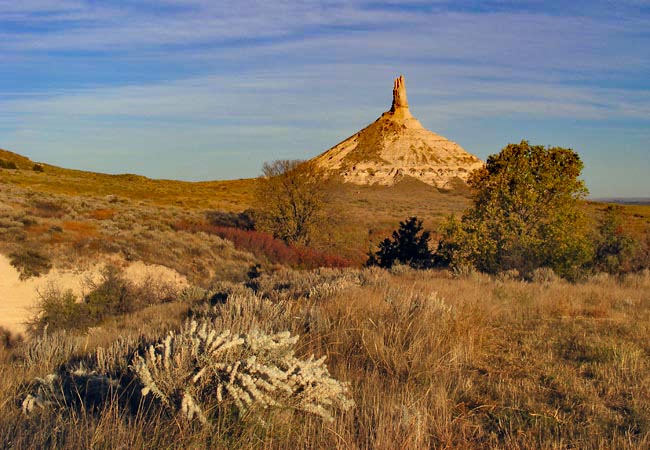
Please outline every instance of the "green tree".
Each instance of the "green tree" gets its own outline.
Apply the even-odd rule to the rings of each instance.
[[[594,260],[594,268],[598,271],[604,271],[613,274],[618,274],[632,270],[632,259],[634,255],[636,241],[623,230],[622,207],[614,205],[609,205],[604,211],[603,215],[599,220],[597,228],[597,233]]]
[[[379,244],[379,249],[375,254],[371,254],[366,265],[377,265],[384,268],[390,268],[396,263],[404,264],[418,269],[430,267],[433,260],[433,254],[429,248],[430,231],[423,231],[422,222],[415,217],[410,217],[406,221],[400,222],[399,228],[392,233],[392,239],[387,238]]]
[[[650,228],[648,228],[645,233],[644,237],[636,242],[636,247],[634,251],[634,255],[632,259],[632,271],[639,271],[643,270],[650,269]]]
[[[259,176],[256,191],[256,207],[257,221],[256,225],[260,230],[270,232],[275,237],[283,240],[288,243],[309,244],[317,227],[324,220],[323,213],[327,200],[327,191],[324,172],[311,163],[297,160],[279,160],[264,164],[261,178]]]
[[[586,186],[579,178],[583,165],[577,153],[571,150],[557,147],[549,148],[531,145],[525,140],[518,144],[509,144],[497,154],[489,157],[485,166],[470,175],[469,184],[473,191],[473,205],[463,216],[459,224],[454,218],[445,225],[439,247],[438,261],[454,265],[469,264],[482,271],[492,273],[516,269],[525,277],[538,267],[551,267],[557,274],[570,279],[575,278],[590,259],[592,252],[588,232],[588,223],[585,215],[577,202],[587,194]]]

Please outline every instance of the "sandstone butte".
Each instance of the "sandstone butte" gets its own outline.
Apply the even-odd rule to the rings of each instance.
[[[403,75],[394,80],[392,109],[382,114],[375,122],[313,159],[315,164],[329,173],[339,174],[345,182],[364,185],[372,184],[390,186],[408,176],[441,189],[452,189],[460,179],[464,183],[472,171],[482,166],[483,162],[454,142],[424,128],[421,124],[410,112],[406,92],[405,80]]]

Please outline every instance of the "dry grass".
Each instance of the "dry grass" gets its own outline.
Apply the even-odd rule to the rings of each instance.
[[[227,181],[185,182],[170,180],[155,180],[135,175],[108,175],[60,168],[42,163],[43,172],[33,170],[34,163],[25,157],[0,149],[0,159],[16,163],[18,170],[0,169],[0,194],[10,191],[15,198],[7,201],[7,205],[23,208],[37,218],[43,218],[36,227],[43,227],[49,214],[55,219],[70,216],[70,205],[82,215],[75,220],[90,220],[107,223],[102,227],[107,230],[111,222],[131,223],[135,220],[143,220],[143,211],[159,211],[163,217],[175,213],[178,219],[185,217],[203,218],[207,210],[240,212],[252,207],[256,180],[248,179]],[[333,253],[359,264],[364,263],[369,250],[376,250],[376,245],[385,238],[407,217],[416,216],[424,221],[425,228],[436,231],[443,219],[451,213],[459,215],[471,204],[467,187],[445,193],[413,179],[407,178],[393,187],[363,186],[340,184],[334,187],[332,204],[327,223],[315,238],[317,250]],[[624,227],[636,237],[641,237],[650,230],[650,205],[623,205]],[[584,205],[594,219],[606,205],[587,201]],[[52,236],[49,242],[62,244],[66,241],[60,236]],[[21,199],[29,199],[31,194],[37,196],[31,203],[21,206]],[[79,209],[76,199],[83,199],[90,207]]]
[[[265,279],[256,284],[257,296],[239,284],[214,286],[221,295],[214,306],[195,299],[192,304],[172,303],[154,307],[125,320],[118,318],[83,338],[65,336],[55,359],[23,360],[27,343],[0,352],[5,377],[0,380],[1,446],[16,448],[125,448],[186,448],[284,448],[415,449],[430,448],[641,449],[650,447],[650,343],[650,276],[647,272],[620,280],[601,275],[585,284],[570,284],[559,281],[535,283],[496,280],[477,274],[455,279],[443,272],[418,272],[401,268],[398,275],[376,269],[357,271],[346,269],[297,274],[281,273],[278,280]],[[243,333],[254,329],[270,333],[287,330],[300,335],[299,355],[325,354],[332,377],[349,382],[356,409],[336,416],[332,425],[297,411],[264,410],[262,418],[223,416],[209,432],[153,411],[133,412],[114,401],[95,411],[81,409],[46,411],[24,419],[14,402],[24,391],[21,383],[50,372],[60,363],[97,345],[105,345],[119,332],[127,341],[141,334],[153,336],[178,325],[186,314],[211,314],[223,328]]]
[[[0,169],[0,182],[27,188],[37,187],[40,192],[62,195],[103,197],[110,196],[115,199],[124,198],[141,201],[149,201],[157,205],[182,206],[189,208],[205,208],[233,211],[242,210],[241,205],[250,205],[252,198],[254,180],[211,181],[205,182],[186,182],[171,180],[156,180],[133,174],[111,175],[60,168],[42,163],[43,172],[33,170],[33,162],[17,154],[0,149],[0,158],[15,162],[20,170],[10,170]]]
[[[52,334],[23,342],[15,336],[0,332],[0,448],[98,448],[423,449],[521,449],[650,449],[650,276],[647,272],[620,279],[601,274],[580,285],[540,276],[537,283],[521,283],[504,274],[496,280],[469,272],[455,278],[445,272],[417,272],[399,266],[388,272],[377,269],[262,272],[258,279],[247,279],[247,271],[259,260],[214,235],[173,229],[174,223],[204,221],[206,210],[240,211],[251,205],[253,180],[195,183],[148,179],[132,175],[110,176],[43,166],[43,172],[32,170],[33,162],[0,150],[0,159],[14,162],[19,169],[0,169],[0,251],[7,253],[37,249],[60,266],[76,267],[106,254],[170,266],[203,288],[161,305],[151,306],[130,315],[111,317],[84,335]],[[216,319],[222,328],[244,333],[254,330],[270,333],[285,331],[301,336],[297,356],[326,355],[332,377],[350,383],[356,409],[337,415],[331,424],[298,411],[270,410],[243,418],[223,413],[209,430],[179,422],[177,418],[154,408],[135,408],[117,397],[91,409],[83,403],[73,408],[51,409],[23,418],[19,404],[29,390],[28,382],[86,357],[98,346],[110,347],[120,335],[122,345],[136,346],[143,340],[151,341],[180,326],[188,316]],[[466,193],[442,193],[410,180],[391,188],[339,186],[329,227],[324,229],[317,246],[358,262],[405,217],[416,215],[432,229],[450,212],[460,213],[469,203]],[[628,206],[625,221],[635,233],[644,233],[650,222],[650,206]],[[596,215],[602,204],[585,204]]]
[[[160,210],[163,216],[174,210],[184,212],[178,216],[202,216],[206,210],[242,211],[252,206],[255,179],[190,183],[170,180],[154,180],[135,175],[109,175],[65,169],[43,164],[44,172],[32,171],[33,162],[13,153],[0,150],[0,157],[16,163],[20,170],[0,170],[0,192],[10,193],[15,199],[10,203],[40,220],[34,231],[43,233],[43,228],[72,215],[76,220],[105,222],[103,229],[126,214],[136,216],[130,218],[142,221],[140,210]],[[318,250],[338,254],[359,264],[365,262],[367,252],[388,235],[400,221],[410,215],[416,215],[424,220],[426,228],[436,229],[442,219],[451,212],[461,212],[468,204],[467,192],[443,193],[414,179],[407,179],[393,187],[339,185],[335,188],[334,199],[327,224],[315,238]],[[59,236],[51,236],[49,242],[62,244],[66,240]],[[89,207],[79,208],[79,199],[83,200]],[[30,200],[22,206],[21,199]]]
[[[111,257],[163,265],[175,269],[197,283],[209,284],[213,278],[243,280],[250,267],[258,261],[253,255],[235,249],[231,242],[214,235],[174,231],[173,225],[180,220],[194,221],[203,219],[204,215],[202,211],[169,206],[162,206],[146,202],[109,197],[75,196],[47,193],[0,183],[0,252],[7,254],[35,251],[51,259],[55,267],[77,269]]]

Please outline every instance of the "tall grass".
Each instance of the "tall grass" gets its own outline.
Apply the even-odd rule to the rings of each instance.
[[[569,284],[560,280],[529,283],[471,273],[456,279],[444,272],[361,270],[343,270],[277,274],[278,280],[262,278],[254,288],[222,284],[209,291],[196,291],[192,305],[169,303],[102,324],[102,329],[80,337],[61,335],[56,338],[75,345],[49,344],[62,348],[54,360],[27,358],[28,351],[36,342],[18,343],[0,352],[0,438],[0,448],[284,448],[413,449],[432,448],[639,449],[650,448],[650,274],[643,273],[621,279],[600,276],[583,284]],[[160,411],[127,408],[116,399],[92,410],[82,407],[45,410],[24,418],[17,404],[28,393],[28,381],[56,370],[59,363],[71,364],[99,345],[107,346],[117,331],[136,345],[141,334],[157,339],[166,329],[178,327],[187,313],[199,318],[210,315],[220,329],[243,333],[254,330],[270,334],[285,331],[300,336],[295,356],[326,355],[331,376],[347,383],[356,406],[348,412],[337,412],[332,423],[301,411],[267,409],[260,413],[236,417],[221,414],[208,431],[197,424],[180,422],[173,416]]]

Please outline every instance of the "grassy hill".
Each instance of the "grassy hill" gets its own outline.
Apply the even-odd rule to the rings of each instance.
[[[632,275],[620,280],[602,276],[577,285],[555,280],[526,283],[474,274],[464,278],[451,278],[447,273],[401,269],[390,272],[374,269],[265,274],[249,285],[221,284],[208,291],[188,290],[171,301],[130,314],[116,315],[84,333],[51,331],[25,343],[8,334],[0,344],[0,447],[16,449],[48,448],[221,449],[444,449],[524,448],[645,449],[650,445],[650,349],[647,338],[650,315],[649,274]],[[355,404],[347,411],[331,400],[330,387],[321,385],[326,375],[316,370],[310,380],[320,389],[314,399],[330,412],[331,422],[300,408],[300,395],[272,394],[279,403],[269,408],[253,407],[240,414],[235,391],[226,391],[218,402],[215,391],[230,378],[210,379],[207,371],[196,388],[197,371],[183,348],[172,347],[170,361],[150,373],[162,397],[149,393],[142,398],[143,379],[134,375],[132,365],[143,352],[143,344],[165,346],[166,329],[177,330],[187,318],[212,322],[219,333],[227,329],[246,340],[260,331],[270,335],[285,330],[298,338],[295,357],[308,361],[309,355],[326,356],[327,374],[346,383],[345,393]],[[251,362],[267,363],[277,349],[269,341],[216,359],[226,365],[239,361],[240,373],[253,375],[252,382],[264,383],[265,374],[251,369]],[[191,392],[205,419],[205,425],[180,404],[182,392]]]
[[[200,220],[206,211],[215,210],[226,211],[242,211],[252,206],[256,179],[246,179],[226,181],[190,182],[170,180],[156,180],[133,174],[111,175],[62,168],[42,163],[36,163],[20,155],[0,149],[0,160],[16,163],[17,169],[0,169],[0,185],[19,189],[13,195],[32,197],[44,196],[56,197],[55,202],[73,202],[80,198],[85,198],[87,203],[96,203],[96,209],[115,209],[117,216],[128,202],[130,209],[161,209],[160,217],[176,214],[180,217],[192,216],[193,220]],[[338,184],[334,188],[329,226],[317,239],[317,245],[320,249],[340,254],[358,263],[363,261],[368,250],[392,231],[400,220],[413,215],[423,218],[427,227],[436,228],[442,218],[452,212],[460,213],[468,204],[468,191],[462,189],[450,192],[443,192],[409,177],[393,187],[365,186]],[[183,212],[167,212],[176,209]]]
[[[36,163],[18,154],[0,149],[0,160],[15,163],[19,170],[0,169],[0,182],[28,188],[38,192],[80,196],[102,196],[113,195],[134,200],[144,200],[160,205],[179,205],[189,208],[219,209],[227,211],[241,210],[251,203],[254,180],[250,179],[226,181],[194,182],[187,182],[171,180],[156,180],[133,174],[112,175],[62,168],[42,163]],[[43,170],[33,170],[35,165]]]
[[[30,333],[25,338],[0,329],[0,448],[275,449],[317,449],[530,448],[641,449],[650,447],[650,349],[647,338],[650,315],[650,275],[647,271],[618,277],[600,273],[573,285],[546,272],[527,283],[503,274],[493,277],[473,272],[417,271],[405,267],[292,270],[318,260],[304,249],[280,248],[275,240],[253,233],[226,236],[248,239],[247,249],[238,248],[207,220],[209,211],[241,211],[251,206],[255,180],[196,183],[150,179],[135,175],[108,175],[70,170],[33,162],[15,153],[0,151],[0,253],[11,254],[16,266],[45,271],[49,263],[74,269],[99,258],[159,263],[185,275],[191,285],[180,290],[149,279],[137,285],[127,282],[115,266],[80,299],[54,288],[42,292]],[[362,263],[365,253],[407,216],[419,216],[433,230],[450,212],[461,213],[471,202],[467,191],[441,192],[410,178],[392,187],[333,185],[331,218],[319,237],[318,247]],[[624,206],[625,226],[641,235],[650,223],[650,206]],[[206,358],[209,347],[200,344],[217,337],[231,349]],[[595,218],[608,205],[585,201],[584,205]]]
[[[0,149],[0,161],[16,164],[17,169],[0,168],[0,185],[22,188],[18,196],[57,196],[64,203],[82,197],[98,204],[96,209],[116,209],[118,216],[121,209],[114,207],[129,203],[129,210],[149,209],[151,218],[158,214],[152,211],[160,207],[160,217],[191,216],[193,220],[203,220],[206,211],[242,211],[252,206],[256,179],[224,181],[190,182],[152,179],[132,174],[112,175],[61,168],[43,163],[36,163],[20,155]],[[329,222],[316,239],[316,247],[320,250],[338,254],[356,263],[364,262],[368,250],[374,250],[378,242],[389,235],[401,220],[414,215],[424,220],[424,227],[435,231],[445,217],[452,213],[459,215],[470,205],[470,192],[462,185],[451,191],[441,191],[407,176],[403,181],[391,187],[358,185],[339,183],[334,185]],[[650,227],[650,205],[622,205],[626,229],[636,236],[643,236]],[[607,203],[585,202],[589,214],[596,218],[607,207]]]

